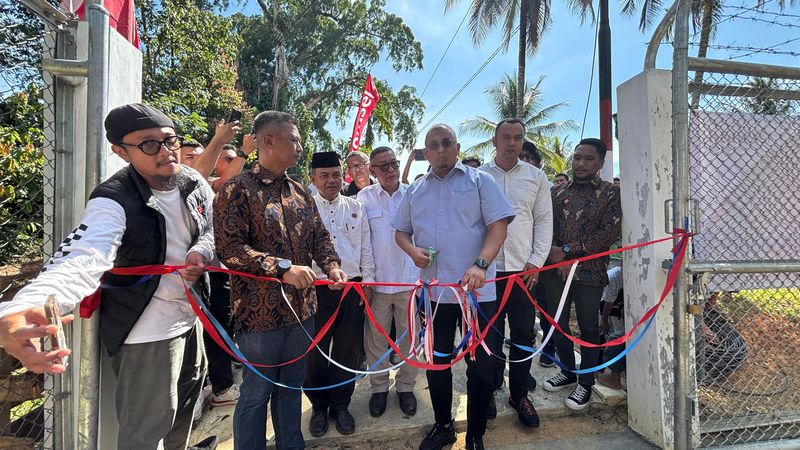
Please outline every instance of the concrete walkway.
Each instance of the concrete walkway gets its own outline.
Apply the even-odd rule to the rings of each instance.
[[[356,422],[356,432],[349,436],[339,435],[331,421],[328,433],[316,439],[307,432],[311,413],[311,405],[303,395],[303,432],[308,448],[377,448],[383,450],[398,448],[416,448],[433,423],[433,413],[424,372],[420,371],[415,391],[418,402],[418,413],[411,417],[405,416],[400,410],[395,391],[391,387],[386,413],[377,419],[368,414],[368,401],[371,393],[368,380],[358,380],[350,408]],[[542,429],[529,429],[518,423],[516,412],[507,404],[508,396],[507,379],[504,388],[496,393],[498,418],[490,422],[486,437],[513,432],[515,439],[506,446],[499,441],[500,447],[494,446],[490,448],[531,448],[531,441],[524,436],[541,437],[541,430],[548,428],[548,422],[559,422],[559,419],[572,417],[574,421],[583,418],[591,424],[594,419],[585,412],[575,413],[564,407],[564,399],[570,392],[570,388],[553,394],[540,389],[542,382],[557,372],[556,368],[542,368],[535,361],[532,370],[539,385],[530,395],[542,421]],[[219,450],[233,449],[232,426],[233,406],[206,409],[202,418],[193,432],[191,443],[196,442],[210,435],[217,435],[220,440]],[[462,361],[453,367],[454,402],[453,407],[457,430],[463,433],[466,428],[466,364]],[[607,441],[596,441],[599,445],[592,447],[581,437],[574,437],[577,441],[569,441],[576,435],[566,435],[561,443],[553,447],[541,447],[542,441],[536,443],[536,448],[594,448],[606,450],[616,448],[650,448],[632,446],[620,440],[620,446],[609,446]],[[593,400],[604,399],[610,403],[620,404],[619,392],[604,390],[604,395],[594,395]],[[270,448],[274,445],[272,425],[269,420],[267,434],[270,441]],[[464,448],[462,435],[453,448]],[[611,434],[605,439],[623,439],[621,435]],[[238,382],[241,378],[241,373],[239,369],[235,373]],[[522,442],[515,445],[516,439],[522,437]],[[618,422],[613,431],[621,427]]]

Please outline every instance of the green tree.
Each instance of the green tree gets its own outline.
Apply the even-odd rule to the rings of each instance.
[[[175,120],[179,132],[201,140],[208,139],[216,121],[226,117],[232,107],[245,111],[247,117],[253,116],[237,84],[238,74],[236,64],[241,38],[233,27],[233,20],[216,13],[226,5],[187,0],[142,0],[137,2],[137,19],[143,56],[143,99],[166,112]]]
[[[744,97],[744,110],[755,114],[772,115],[788,115],[792,108],[792,101],[783,99],[774,98],[775,91],[781,88],[774,78],[762,78],[754,77],[746,84],[750,87],[758,91],[754,97]]]
[[[493,145],[491,141],[498,121],[510,117],[519,117],[525,124],[527,139],[537,144],[544,162],[555,159],[558,155],[551,151],[548,146],[540,145],[544,138],[555,136],[560,133],[579,129],[578,125],[574,120],[558,121],[550,121],[551,117],[559,110],[569,105],[569,102],[560,102],[547,106],[543,106],[541,84],[545,76],[540,76],[538,80],[534,86],[524,85],[521,108],[517,104],[518,95],[517,80],[513,76],[506,74],[505,79],[487,89],[486,93],[490,104],[495,113],[496,121],[480,116],[463,121],[460,126],[461,133],[467,133],[486,139],[465,150],[468,154],[484,154],[484,160],[491,156]],[[516,115],[515,111],[521,111],[521,115]]]
[[[43,115],[43,102],[39,87],[32,82],[25,90],[10,96],[0,101],[0,116],[2,120],[0,127],[0,265],[9,263],[40,249],[43,237],[42,216],[44,181],[43,169],[45,160],[42,150],[44,136],[42,131]]]
[[[305,155],[317,149],[339,149],[339,144],[327,129],[330,119],[340,128],[349,130],[352,125],[352,113],[356,110],[367,75],[373,65],[382,60],[389,60],[396,71],[419,70],[422,66],[422,49],[408,26],[398,16],[385,12],[383,0],[297,0],[281,1],[259,0],[263,15],[248,17],[238,15],[234,18],[235,28],[241,31],[242,43],[240,50],[239,79],[247,101],[259,109],[278,109],[308,116],[303,126],[310,134],[304,143]],[[412,87],[404,86],[396,90],[373,73],[381,98],[369,122],[363,142],[367,148],[381,135],[401,146],[409,146],[414,143],[416,123],[423,115],[423,105]]]
[[[503,44],[507,50],[515,31],[519,29],[518,38],[517,85],[525,85],[526,63],[527,56],[533,56],[538,50],[542,38],[552,22],[550,0],[471,0],[469,25],[474,44],[479,45],[483,42],[489,32],[496,26],[501,26],[503,31]],[[566,0],[569,8],[578,14],[582,20],[589,14],[594,16],[591,0]],[[508,116],[520,117],[524,114],[523,101],[524,92],[518,92],[516,102],[517,107],[515,113]],[[445,0],[445,11],[450,9],[463,0]]]

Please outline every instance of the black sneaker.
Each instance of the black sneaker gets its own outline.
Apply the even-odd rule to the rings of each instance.
[[[491,396],[489,404],[487,411],[487,419],[490,420],[494,420],[497,416],[497,411],[495,398],[494,393]]]
[[[525,397],[515,400],[509,396],[508,404],[518,412],[518,418],[522,424],[528,427],[538,427],[540,423],[538,414],[529,398]]]
[[[548,368],[550,367],[554,367],[555,365],[554,361],[548,356],[544,354],[540,354],[540,356],[538,362],[540,366]]]
[[[592,390],[591,386],[587,386],[582,384],[578,384],[571,394],[565,399],[565,405],[572,410],[579,411],[585,409],[589,405],[591,397]]]
[[[456,440],[456,436],[453,419],[446,425],[443,425],[436,423],[428,434],[423,440],[419,446],[419,450],[439,450],[445,445],[454,443]]]
[[[485,450],[482,437],[477,437],[467,436],[465,442],[465,446],[466,450]]]
[[[574,385],[578,382],[576,377],[570,377],[561,372],[558,373],[544,382],[543,387],[544,390],[550,392],[555,392],[560,390],[566,387]]]
[[[310,434],[314,437],[320,437],[327,433],[328,427],[328,421],[327,414],[326,410],[313,410],[309,428]]]

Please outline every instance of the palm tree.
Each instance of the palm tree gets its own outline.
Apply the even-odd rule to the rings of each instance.
[[[791,101],[783,99],[776,99],[770,95],[781,88],[774,78],[760,78],[756,77],[748,81],[747,85],[757,91],[755,97],[744,99],[744,111],[755,114],[770,115],[788,115],[792,107]]]
[[[525,125],[527,139],[536,142],[544,161],[554,160],[559,155],[547,146],[537,144],[543,138],[554,136],[567,131],[572,131],[580,128],[574,120],[558,121],[549,121],[555,112],[569,105],[569,102],[560,102],[549,106],[543,107],[541,84],[545,76],[540,76],[535,85],[530,88],[526,83],[520,92],[517,88],[517,80],[512,75],[506,74],[505,79],[492,86],[485,91],[493,108],[498,121],[508,117],[518,117]],[[487,138],[467,149],[465,153],[489,155],[493,147],[491,140],[494,133],[497,122],[481,116],[461,122],[460,128],[461,132]],[[521,91],[522,102],[517,102]]]
[[[480,45],[487,35],[498,23],[502,21],[503,33],[503,42],[506,51],[513,36],[518,27],[518,52],[517,85],[525,85],[526,59],[528,55],[532,56],[537,52],[542,38],[552,21],[550,0],[471,0],[469,26],[473,41],[476,46]],[[590,12],[593,18],[592,0],[567,0],[571,9],[579,14],[582,20]],[[508,116],[523,117],[523,100],[524,92],[517,92],[516,104],[518,109]],[[463,0],[445,0],[445,11],[447,11]]]

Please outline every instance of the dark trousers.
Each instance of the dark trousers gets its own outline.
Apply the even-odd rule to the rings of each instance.
[[[271,417],[275,434],[275,445],[278,450],[297,450],[305,448],[301,425],[302,402],[300,390],[280,387],[260,377],[250,370],[244,370],[242,376],[241,395],[234,411],[233,426],[234,448],[238,450],[266,450],[266,424],[268,403],[272,409]],[[310,340],[299,324],[295,324],[262,333],[239,333],[236,337],[240,349],[248,360],[255,363],[275,365],[293,359],[302,354],[308,347]],[[302,358],[294,363],[278,367],[256,369],[268,378],[286,386],[299,387],[305,378],[307,358]],[[314,326],[313,317],[302,322],[302,327],[310,331]]]
[[[210,337],[208,333],[204,331],[204,340],[209,368],[208,372],[213,392],[217,394],[231,387],[234,383],[234,379],[231,364],[232,360],[231,356],[216,344]],[[230,287],[228,274],[217,272],[210,272],[210,288],[209,309],[212,314],[224,328],[226,332],[230,333]]]
[[[363,354],[364,312],[363,306],[359,304],[360,297],[354,290],[350,290],[342,302],[337,318],[319,344],[319,348],[337,362],[356,371],[362,362]],[[330,363],[318,350],[314,349],[308,356],[308,370],[304,387],[322,387],[336,384],[354,377],[355,375]],[[348,407],[356,384],[352,382],[339,387],[330,389],[304,392],[311,402],[314,410],[342,410]],[[326,286],[316,286],[318,309],[314,317],[316,334],[333,314],[339,302],[342,290],[331,290]]]
[[[526,293],[520,286],[515,284],[512,288],[508,299],[495,324],[496,328],[505,336],[505,321],[508,317],[511,344],[508,358],[513,361],[523,359],[531,354],[515,346],[514,344],[532,346],[535,338],[534,326],[535,318],[535,308],[529,300]],[[527,392],[528,375],[531,367],[531,359],[521,362],[509,362],[509,389],[511,397],[515,399],[526,396]],[[496,281],[497,308],[499,305],[507,285],[508,280]],[[495,351],[499,356],[504,357],[502,342],[499,334],[494,333],[498,344]],[[497,278],[508,276],[519,272],[497,272]],[[502,376],[505,363],[500,362],[498,375]]]
[[[624,351],[627,345],[623,343],[618,345],[603,348],[602,362],[604,363],[609,361]],[[620,373],[626,369],[626,358],[624,356],[607,367],[614,373]],[[617,338],[622,334],[613,334],[607,338],[609,341]]]
[[[498,362],[482,348],[478,347],[475,353],[477,358],[473,361],[466,357],[467,365],[467,434],[471,436],[483,436],[486,427],[488,406],[493,393],[493,380]],[[439,304],[433,321],[434,337],[434,351],[449,355],[445,357],[434,356],[434,364],[446,364],[452,360],[456,327],[461,323],[461,308],[455,304]],[[428,370],[426,374],[436,422],[440,424],[448,424],[452,418],[452,372],[450,368],[444,370]],[[482,302],[480,306],[488,318],[478,317],[482,330],[496,310],[495,302]],[[489,347],[494,348],[494,339],[491,333],[487,334]],[[432,307],[436,309],[435,302]]]
[[[548,297],[547,299],[546,291],[544,284],[541,280],[544,272],[540,272],[540,280],[535,287],[535,294],[534,299],[540,307],[547,311]],[[541,351],[546,355],[556,357],[555,341],[551,338]],[[550,323],[546,319],[543,314],[539,313],[541,327],[543,335],[542,339],[545,339],[551,327]]]
[[[601,299],[603,288],[583,284],[577,281],[573,281],[572,285],[559,321],[559,325],[564,331],[569,332],[569,321],[571,308],[574,303],[581,339],[591,343],[599,344],[602,342],[599,330],[598,310]],[[552,318],[555,314],[565,284],[556,270],[549,270],[543,274],[540,283],[544,283],[547,299],[547,312]],[[569,369],[574,370],[575,366],[574,350],[573,343],[560,333],[556,332],[553,337],[554,338],[559,360]],[[599,359],[602,349],[598,347],[591,348],[581,346],[581,358],[584,367],[593,367]],[[588,373],[579,375],[578,380],[583,385],[590,386],[594,384],[594,373]],[[575,374],[568,372],[563,372],[567,376],[574,379]]]

